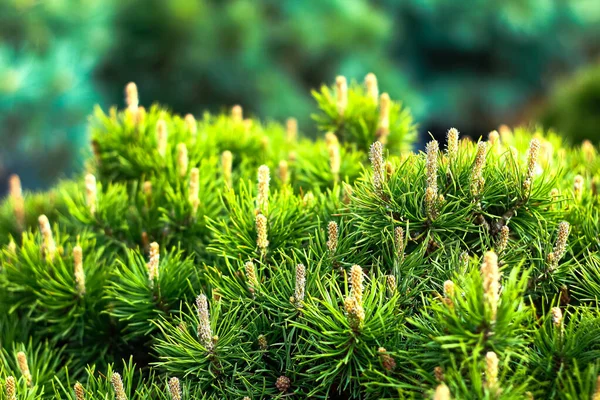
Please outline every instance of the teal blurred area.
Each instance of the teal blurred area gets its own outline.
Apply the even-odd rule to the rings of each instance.
[[[556,83],[586,64],[595,62],[600,51],[600,0],[376,0],[167,0],[0,0],[0,186],[5,187],[8,174],[19,173],[26,188],[43,188],[81,168],[86,146],[86,120],[94,105],[123,104],[123,85],[132,80],[138,84],[142,105],[159,102],[180,113],[222,110],[234,104],[241,104],[248,114],[281,120],[291,116],[298,118],[302,132],[314,135],[310,115],[316,108],[309,91],[333,80],[338,73],[360,81],[368,71],[377,74],[381,89],[410,106],[424,138],[428,132],[439,136],[452,126],[473,137],[484,135],[502,123],[516,124],[544,115],[541,119],[558,126],[562,124],[541,108],[561,102],[546,100]]]

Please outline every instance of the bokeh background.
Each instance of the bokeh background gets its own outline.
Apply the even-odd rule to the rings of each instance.
[[[0,0],[0,188],[5,188],[8,174],[19,173],[26,188],[41,189],[79,170],[86,138],[86,121],[95,104],[105,107],[123,103],[123,86],[131,80],[138,84],[142,105],[159,102],[180,113],[222,110],[234,104],[241,104],[248,113],[261,118],[283,120],[291,115],[298,118],[302,132],[314,135],[310,115],[316,109],[309,90],[333,81],[338,73],[360,81],[368,71],[377,74],[381,89],[407,104],[413,112],[423,139],[430,133],[441,137],[451,125],[473,138],[486,134],[500,124],[533,124],[556,129],[576,142],[587,138],[597,142],[600,135],[600,0],[229,0]]]

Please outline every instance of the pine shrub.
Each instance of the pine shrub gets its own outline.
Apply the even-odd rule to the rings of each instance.
[[[333,87],[324,86],[313,93],[321,111],[313,117],[322,136],[315,141],[304,139],[294,118],[284,125],[247,118],[238,105],[229,113],[179,116],[158,105],[141,108],[134,83],[127,85],[125,109],[96,110],[90,120],[91,156],[81,177],[41,194],[22,194],[19,177],[12,177],[9,197],[0,205],[0,378],[2,399],[250,399],[289,398],[578,399],[599,398],[600,315],[596,306],[600,293],[600,231],[598,186],[600,159],[593,144],[573,148],[552,132],[503,126],[474,142],[449,129],[445,147],[432,139],[423,153],[411,150],[416,131],[409,111],[378,90],[375,75],[369,74],[363,85],[339,77]]]

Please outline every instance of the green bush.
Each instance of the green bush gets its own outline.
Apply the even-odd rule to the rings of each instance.
[[[420,154],[409,151],[415,136],[410,113],[398,103],[381,101],[369,77],[367,89],[354,82],[348,89],[339,77],[337,87],[314,92],[321,111],[314,116],[321,135],[314,141],[298,136],[293,122],[286,127],[244,118],[238,106],[229,114],[180,117],[157,105],[146,110],[138,106],[136,87],[129,85],[125,110],[96,111],[90,121],[92,153],[85,176],[60,185],[51,192],[23,196],[17,178],[13,178],[9,198],[1,205],[0,234],[0,379],[3,399],[223,399],[300,398],[568,399],[597,397],[599,336],[598,287],[600,225],[598,221],[600,161],[593,146],[571,147],[552,132],[503,128],[476,143],[459,137],[457,129],[449,129],[445,150],[432,140]]]

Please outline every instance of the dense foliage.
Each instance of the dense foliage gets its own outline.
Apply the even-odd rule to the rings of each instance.
[[[410,151],[415,129],[409,111],[379,91],[375,76],[368,75],[363,86],[338,77],[335,85],[314,93],[320,111],[313,116],[321,135],[314,141],[303,138],[292,118],[284,126],[245,118],[239,105],[226,115],[178,116],[159,106],[140,107],[135,84],[126,86],[126,109],[96,110],[90,122],[91,150],[85,177],[61,184],[51,192],[22,195],[19,178],[11,177],[10,197],[0,207],[0,365],[1,399],[243,399],[292,398],[577,399],[599,396],[600,315],[596,306],[600,291],[599,157],[593,144],[572,148],[551,132],[503,127],[476,141],[460,139],[458,129],[449,129],[445,150],[433,139],[422,154]]]

